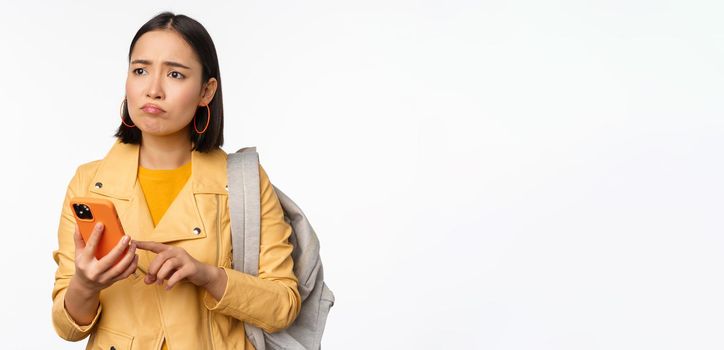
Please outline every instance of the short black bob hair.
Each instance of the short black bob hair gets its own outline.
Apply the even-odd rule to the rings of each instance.
[[[128,59],[130,64],[131,54],[138,39],[145,33],[155,30],[173,30],[181,35],[197,54],[203,68],[202,77],[202,84],[212,77],[217,80],[217,88],[214,96],[209,105],[211,112],[211,120],[206,131],[200,135],[196,133],[193,126],[189,124],[189,136],[193,145],[193,150],[201,152],[207,152],[223,145],[223,107],[222,90],[218,60],[215,46],[208,32],[199,22],[187,16],[166,11],[155,16],[142,26],[134,36],[129,49]],[[121,143],[140,144],[142,136],[141,131],[136,127],[128,127],[121,123],[114,136],[120,138]],[[202,130],[206,124],[207,116],[207,110],[205,106],[197,108],[195,118],[198,130]],[[127,104],[123,103],[123,121],[129,124],[132,123],[129,114]]]

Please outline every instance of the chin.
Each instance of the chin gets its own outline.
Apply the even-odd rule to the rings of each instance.
[[[160,137],[171,136],[176,135],[183,132],[186,132],[186,128],[181,128],[177,130],[172,130],[157,128],[140,128],[141,131],[143,135],[146,135],[154,137]]]

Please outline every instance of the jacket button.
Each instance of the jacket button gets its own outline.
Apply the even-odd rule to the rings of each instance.
[[[100,189],[101,187],[102,189],[103,184],[100,182],[96,182],[95,185],[95,187]]]
[[[199,235],[201,233],[201,229],[197,227],[196,226],[193,230],[193,234],[195,235]]]

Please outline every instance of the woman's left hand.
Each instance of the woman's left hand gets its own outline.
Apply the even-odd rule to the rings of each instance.
[[[194,258],[182,248],[151,241],[135,241],[137,248],[154,252],[158,255],[150,264],[144,282],[147,284],[155,283],[162,284],[164,279],[168,280],[165,290],[170,290],[176,283],[185,278],[190,282],[197,286],[204,287],[213,282],[215,275],[214,267],[200,262]]]

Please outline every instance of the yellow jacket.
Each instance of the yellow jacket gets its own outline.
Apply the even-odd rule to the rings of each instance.
[[[52,314],[53,325],[59,336],[66,340],[77,341],[91,335],[87,348],[117,349],[159,349],[164,335],[170,349],[255,349],[246,338],[242,322],[247,322],[270,332],[278,331],[290,325],[298,315],[301,306],[296,277],[293,272],[292,247],[288,241],[292,228],[284,219],[281,205],[264,170],[260,164],[261,226],[259,269],[258,277],[242,273],[231,268],[232,256],[226,168],[226,154],[221,148],[207,153],[192,151],[192,175],[155,228],[137,178],[139,146],[116,141],[105,158],[80,165],[69,184],[62,209],[58,232],[59,248],[52,253],[58,266],[52,296],[53,301]],[[126,233],[135,240],[154,241],[181,247],[200,262],[222,267],[228,276],[227,288],[218,302],[204,289],[184,280],[167,292],[158,284],[147,285],[143,282],[144,274],[155,255],[152,251],[136,250],[139,257],[138,268],[134,274],[101,291],[99,308],[91,324],[81,327],[72,320],[64,306],[64,296],[74,271],[74,217],[68,201],[75,196],[105,198],[113,202]]]

